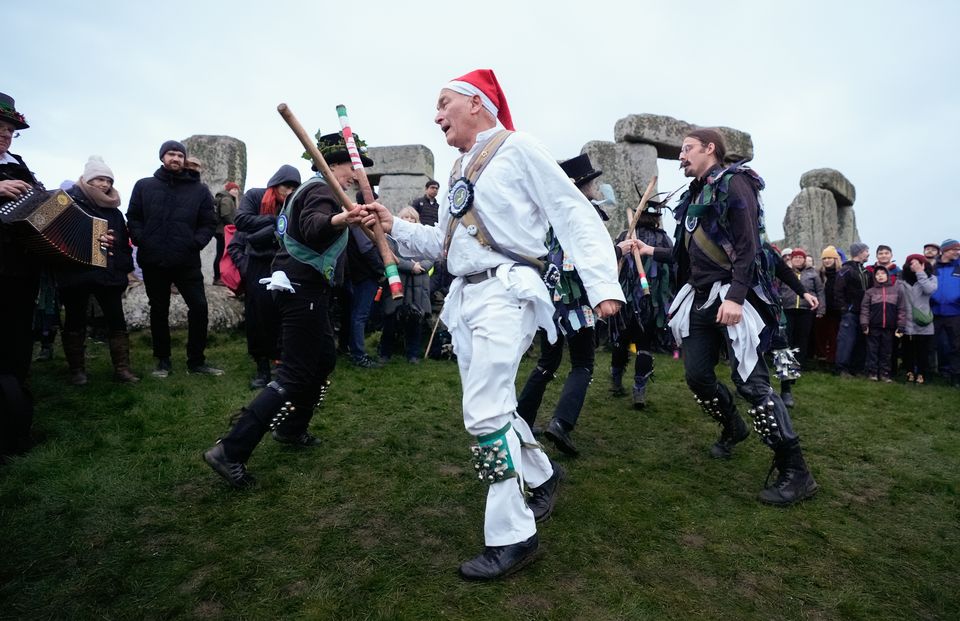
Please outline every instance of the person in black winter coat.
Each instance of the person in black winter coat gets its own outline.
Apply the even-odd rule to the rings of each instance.
[[[94,295],[103,313],[108,327],[108,342],[116,380],[125,383],[134,383],[140,380],[131,370],[129,340],[122,304],[122,299],[128,283],[128,275],[133,269],[133,260],[125,218],[118,208],[122,200],[113,185],[115,175],[99,156],[91,156],[85,165],[83,175],[67,193],[90,215],[107,220],[108,226],[114,233],[114,247],[107,259],[107,268],[82,266],[66,266],[57,273],[60,298],[64,306],[65,316],[62,344],[70,372],[70,382],[76,386],[88,383],[85,368],[85,345],[89,296]]]
[[[836,371],[840,376],[849,376],[863,367],[865,355],[865,340],[859,325],[859,315],[861,303],[866,290],[873,286],[873,276],[864,266],[870,255],[869,248],[865,243],[856,242],[851,245],[849,255],[851,259],[843,264],[837,276],[834,288],[835,302],[842,310],[841,320],[837,338]]]
[[[234,219],[240,239],[237,243],[243,242],[246,263],[242,271],[245,293],[245,324],[248,352],[257,364],[256,374],[250,384],[252,388],[264,388],[270,380],[270,361],[280,359],[279,340],[279,315],[272,293],[259,283],[260,279],[270,277],[271,265],[279,247],[276,231],[277,217],[288,195],[300,185],[301,179],[299,171],[291,165],[282,165],[269,180],[266,188],[252,188],[245,193]]]
[[[164,378],[172,371],[170,356],[169,304],[171,284],[176,286],[188,308],[187,366],[189,372],[212,375],[222,375],[223,371],[206,364],[205,357],[208,325],[208,313],[199,253],[213,237],[216,225],[212,197],[197,172],[184,169],[186,146],[170,139],[161,146],[160,157],[163,165],[150,177],[139,180],[133,188],[127,214],[130,236],[138,248],[137,261],[141,268],[149,302],[153,353],[158,362],[153,377]]]

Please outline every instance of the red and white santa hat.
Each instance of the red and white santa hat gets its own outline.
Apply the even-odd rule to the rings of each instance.
[[[493,71],[489,69],[479,69],[470,72],[449,82],[443,87],[458,93],[470,96],[476,95],[480,97],[483,107],[499,120],[505,129],[513,131],[514,129],[510,112],[505,95],[502,90]]]

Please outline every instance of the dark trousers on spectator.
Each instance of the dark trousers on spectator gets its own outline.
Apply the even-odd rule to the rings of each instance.
[[[808,354],[808,345],[813,326],[815,315],[814,311],[805,309],[799,309],[787,308],[785,312],[787,322],[786,327],[787,336],[789,347],[798,349],[797,360],[801,366],[805,368]]]
[[[280,316],[273,294],[258,282],[262,278],[268,278],[271,273],[272,258],[261,258],[249,257],[244,277],[245,296],[244,300],[245,314],[245,324],[248,352],[255,360],[264,358],[275,360],[280,358]]]
[[[941,374],[947,367],[954,382],[960,382],[960,316],[936,316],[934,321],[935,333],[940,337],[938,362]]]
[[[929,355],[930,345],[933,335],[905,335],[902,340],[901,347],[903,366],[905,372],[913,373],[929,377]]]
[[[202,273],[201,267],[168,268],[142,267],[144,284],[150,305],[150,318],[153,353],[156,358],[168,359],[171,355],[169,320],[170,291],[171,285],[175,285],[188,308],[188,323],[187,360],[188,366],[198,366],[205,363],[205,352],[208,330],[208,310]]]
[[[845,372],[853,374],[859,372],[863,367],[865,345],[862,330],[859,324],[859,317],[857,313],[847,312],[842,315],[837,338],[836,371],[840,373]]]
[[[573,430],[581,412],[594,367],[595,351],[594,343],[595,333],[592,328],[583,328],[567,336],[558,333],[558,338],[554,344],[550,344],[545,331],[539,330],[541,353],[536,366],[518,398],[517,414],[533,427],[547,384],[554,376],[562,361],[565,341],[570,349],[571,370],[566,380],[552,416],[563,422],[566,430]]]
[[[830,364],[834,364],[836,360],[837,338],[840,322],[840,313],[827,311],[827,314],[822,317],[815,319],[814,326],[815,355],[824,360]]]
[[[335,367],[336,351],[333,333],[329,318],[329,288],[324,285],[311,286],[298,286],[295,294],[276,292],[276,300],[281,320],[282,346],[282,362],[276,382],[282,392],[270,386],[262,390],[242,412],[234,426],[221,441],[230,460],[246,462],[268,429],[271,422],[284,403],[289,402],[296,408],[276,430],[286,436],[298,436],[307,430],[313,411],[328,377]]]
[[[355,361],[366,356],[365,343],[365,327],[371,311],[378,286],[377,280],[368,279],[349,283],[351,298],[349,347],[351,356]]]
[[[126,331],[126,324],[122,304],[122,299],[126,286],[109,287],[99,286],[73,287],[60,288],[59,293],[65,311],[64,332],[74,332],[85,333],[87,325],[87,314],[89,298],[93,294],[102,311],[109,332]]]
[[[865,371],[868,377],[888,378],[891,374],[891,368],[895,328],[871,328],[866,336],[867,348],[867,358]]]
[[[215,233],[214,237],[216,241],[216,249],[213,264],[213,278],[215,282],[220,279],[220,260],[224,254],[225,246],[225,237],[223,233]]]
[[[405,355],[407,359],[419,359],[422,353],[420,349],[422,336],[423,316],[415,313],[403,312],[398,309],[395,313],[383,315],[383,326],[378,354],[386,359],[392,356],[399,332],[403,332],[405,347]]]

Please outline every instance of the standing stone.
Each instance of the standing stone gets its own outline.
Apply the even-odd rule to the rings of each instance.
[[[800,183],[800,188],[821,188],[832,192],[839,207],[848,207],[854,204],[856,195],[854,186],[843,174],[836,170],[828,168],[821,168],[808,171],[801,176]]]
[[[860,237],[856,225],[856,220],[853,206],[838,206],[837,244],[843,249],[845,253],[852,243],[860,241]]]
[[[653,145],[608,142],[604,141],[590,141],[580,151],[589,155],[593,167],[604,172],[597,180],[600,184],[607,183],[613,187],[618,204],[616,207],[606,206],[605,210],[611,219],[605,223],[611,236],[615,236],[627,227],[625,207],[635,208],[641,199],[636,187],[642,192],[652,177],[657,175],[657,150]]]
[[[232,137],[217,135],[194,135],[182,141],[188,151],[188,155],[199,159],[202,165],[201,180],[210,190],[213,195],[222,189],[227,181],[233,181],[239,185],[241,196],[245,190],[245,180],[247,168],[247,159],[245,142]],[[201,266],[205,282],[213,282],[213,263],[216,252],[216,240],[212,239],[208,245],[201,251]]]
[[[395,214],[404,207],[409,205],[411,201],[424,195],[426,183],[430,177],[423,175],[384,175],[379,178],[379,184],[377,188],[380,203],[389,208],[391,212]],[[442,202],[442,197],[438,196],[438,201]]]
[[[197,157],[202,163],[201,181],[205,183],[214,194],[223,188],[226,181],[233,181],[240,186],[241,194],[245,191],[245,179],[247,171],[247,159],[245,142],[228,136],[208,135],[194,135],[182,141],[188,151],[189,156]]]
[[[614,135],[617,142],[642,143],[652,145],[657,148],[658,158],[677,160],[684,137],[690,130],[702,127],[672,117],[649,114],[633,114],[618,120],[615,125]],[[750,134],[729,127],[716,127],[723,137],[727,150],[726,162],[732,162],[743,160],[753,160],[753,146]]]
[[[818,257],[823,248],[829,245],[839,244],[837,203],[832,192],[819,188],[803,188],[787,208],[783,223],[785,234],[785,242],[788,247],[805,249],[808,253]]]
[[[378,185],[382,175],[412,175],[432,177],[434,173],[434,157],[430,149],[423,145],[399,145],[395,146],[373,147],[369,148],[367,154],[374,162],[374,166],[365,169],[368,177],[373,185]]]

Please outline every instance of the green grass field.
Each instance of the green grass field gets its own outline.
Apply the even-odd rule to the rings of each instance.
[[[265,438],[248,465],[260,482],[253,490],[232,491],[199,458],[226,427],[228,416],[253,395],[246,387],[253,368],[240,335],[214,335],[207,356],[228,371],[219,378],[186,375],[181,333],[175,337],[174,375],[154,380],[146,333],[133,338],[136,370],[146,377],[137,387],[112,383],[105,346],[90,346],[90,385],[78,388],[67,385],[63,359],[34,365],[39,446],[0,470],[0,617],[22,619],[590,619],[960,619],[960,419],[958,391],[942,385],[886,385],[811,373],[797,384],[794,422],[821,490],[816,499],[788,509],[769,508],[754,501],[770,465],[770,452],[752,435],[729,462],[716,462],[707,455],[718,429],[697,407],[683,382],[681,363],[660,355],[647,411],[637,412],[607,393],[608,353],[598,352],[597,374],[575,436],[583,455],[573,460],[549,452],[569,470],[553,518],[540,528],[542,554],[535,564],[502,582],[465,584],[456,575],[457,564],[481,550],[484,486],[474,480],[459,404],[459,380],[454,363],[429,361],[415,367],[400,361],[366,372],[340,361],[327,402],[311,428],[325,443],[317,449],[293,450]],[[547,420],[561,384],[552,383],[540,419]],[[528,357],[519,376],[522,383],[534,361]]]

